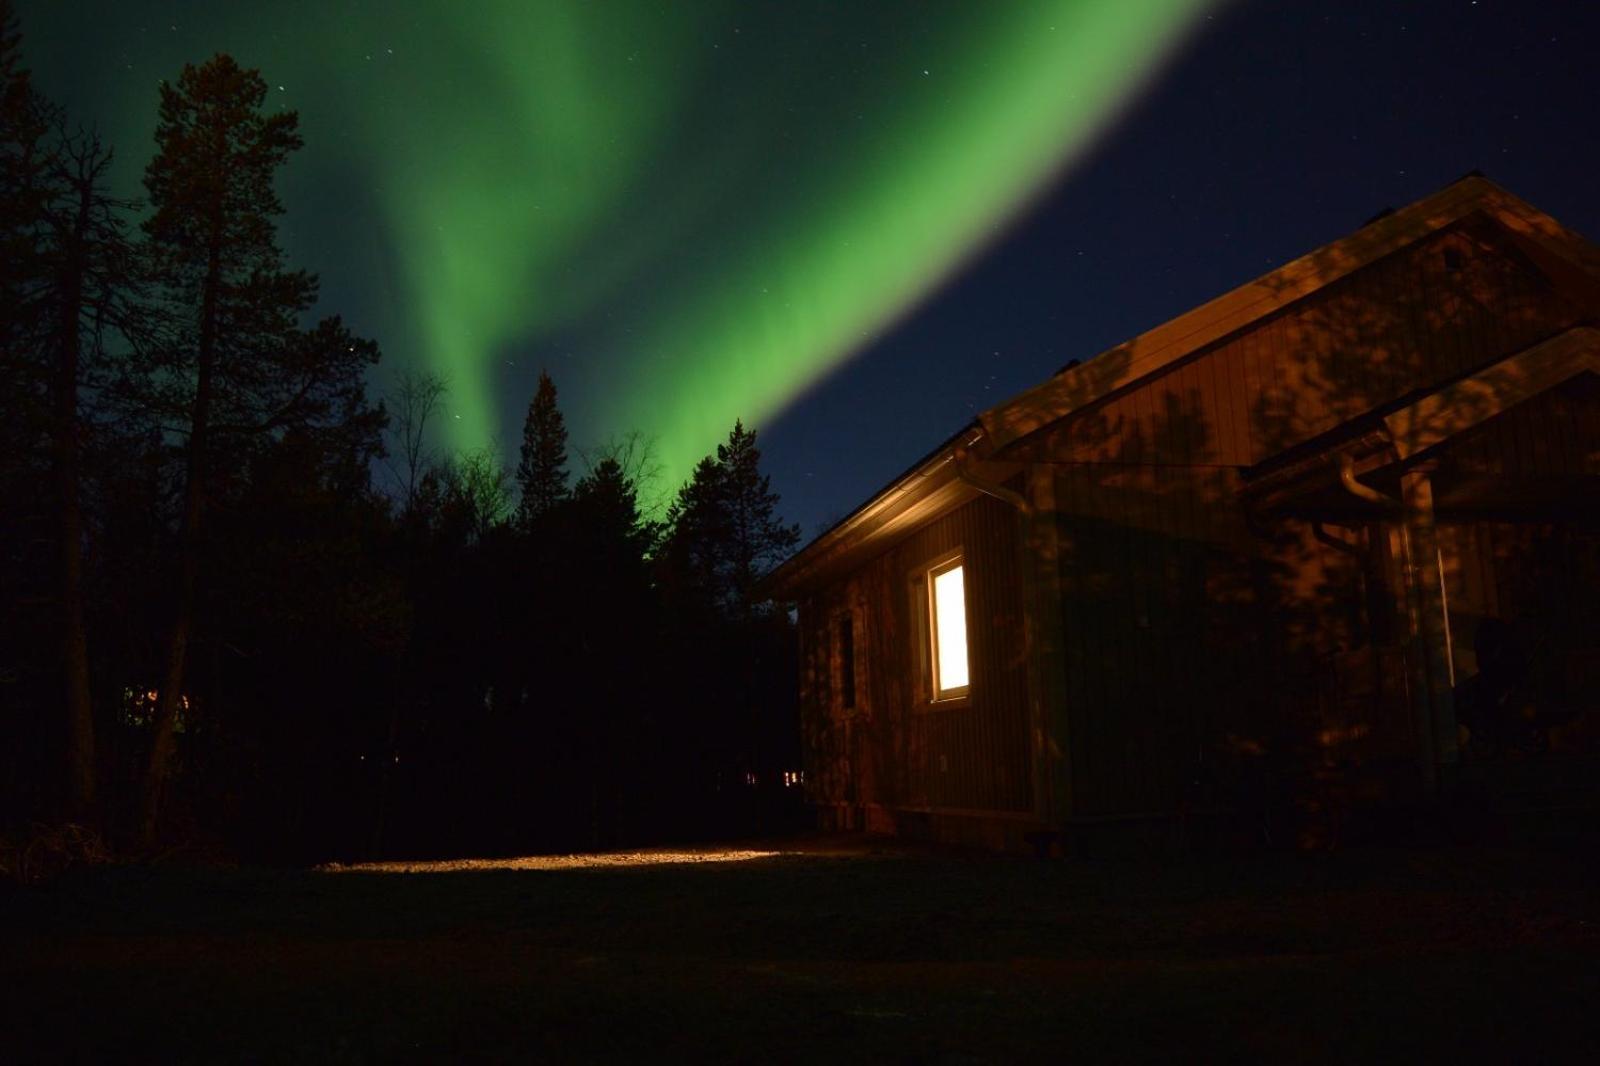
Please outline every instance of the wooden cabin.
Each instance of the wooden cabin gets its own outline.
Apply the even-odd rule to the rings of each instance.
[[[1487,180],[1474,175],[1054,377],[982,415],[773,572],[769,589],[799,606],[806,784],[824,828],[860,828],[998,847],[1106,822],[1266,807],[1290,793],[1350,804],[1418,801],[1497,765],[1594,778],[1600,706],[1600,249]]]

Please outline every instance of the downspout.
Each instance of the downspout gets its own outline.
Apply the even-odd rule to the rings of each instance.
[[[1438,620],[1431,624],[1427,617],[1432,589],[1424,589],[1433,582],[1424,574],[1425,562],[1420,558],[1412,527],[1420,514],[1411,503],[1409,491],[1404,500],[1394,498],[1361,482],[1356,478],[1352,457],[1344,452],[1340,457],[1340,484],[1353,496],[1375,504],[1399,518],[1399,529],[1408,583],[1407,596],[1413,634],[1422,646],[1422,674],[1428,693],[1428,711],[1420,739],[1426,747],[1424,777],[1425,789],[1431,793],[1438,787],[1440,765],[1443,761],[1434,732],[1436,719],[1435,692],[1442,690],[1444,701],[1451,701],[1454,684],[1453,643],[1449,625],[1442,553],[1433,545],[1434,564],[1440,600]],[[1441,632],[1444,656],[1443,664],[1430,663],[1427,628],[1435,623]],[[1431,525],[1431,513],[1426,516]]]
[[[1034,514],[1034,506],[1023,494],[1003,485],[987,480],[976,474],[970,468],[969,463],[970,455],[965,445],[957,445],[952,452],[954,467],[959,479],[983,493],[1007,503],[1014,507],[1025,517]]]
[[[1363,593],[1370,600],[1366,587],[1368,579],[1365,550],[1360,546],[1333,535],[1321,520],[1312,521],[1312,534],[1319,542],[1360,562]],[[1350,493],[1366,501],[1377,503],[1387,510],[1397,503],[1378,491],[1360,482],[1355,476],[1352,457],[1348,453],[1341,453],[1339,459],[1341,485]]]
[[[1341,485],[1350,493],[1360,499],[1376,504],[1389,511],[1398,512],[1404,508],[1401,502],[1359,481],[1355,475],[1352,455],[1346,452],[1339,455],[1339,472]]]

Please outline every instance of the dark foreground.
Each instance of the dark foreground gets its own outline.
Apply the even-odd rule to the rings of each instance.
[[[91,870],[46,889],[0,890],[0,1058],[291,1061],[430,1059],[849,1061],[974,1062],[1236,1058],[1322,1063],[1416,1056],[1428,1061],[1590,1061],[1600,1042],[1600,900],[1586,848],[1344,852],[1182,864],[1019,860],[828,841],[752,845],[742,853],[690,852],[668,858],[724,861],[525,863],[521,870],[287,872],[164,868]]]

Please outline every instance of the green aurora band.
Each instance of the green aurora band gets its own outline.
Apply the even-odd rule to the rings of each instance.
[[[57,4],[20,4],[31,57],[47,92],[75,34],[88,55],[104,51],[116,114],[96,116],[141,165],[155,114],[152,81],[217,50],[229,50],[282,87],[277,104],[300,109],[308,146],[288,179],[286,236],[297,261],[320,271],[338,310],[344,289],[375,288],[367,314],[350,316],[382,342],[390,366],[426,362],[450,379],[449,446],[511,448],[537,365],[550,365],[576,432],[591,439],[643,431],[673,484],[741,418],[759,425],[916,306],[982,248],[1113,121],[1208,6],[1207,0],[1046,0],[917,6],[907,14],[875,3],[542,3],[478,0],[474,3],[279,4],[266,11],[199,3],[165,4],[154,21],[113,5],[98,23]],[[384,239],[356,248],[326,236],[341,214],[375,221]],[[176,8],[183,25],[152,26]],[[143,34],[135,63],[124,43]],[[58,54],[32,47],[43,32]]]

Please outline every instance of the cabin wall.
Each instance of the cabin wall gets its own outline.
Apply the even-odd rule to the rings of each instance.
[[[1065,626],[1065,659],[1072,815],[1091,818],[1235,803],[1283,774],[1350,770],[1410,775],[1418,738],[1410,704],[1420,650],[1405,614],[1401,532],[1392,522],[1319,527],[1304,519],[1248,516],[1242,492],[1248,469],[1368,414],[1528,347],[1585,317],[1489,221],[1477,216],[1373,265],[1020,443],[1016,456],[1053,465]],[[1475,469],[1524,476],[1532,456],[1569,474],[1596,458],[1582,438],[1589,413],[1567,407],[1551,416],[1524,412],[1477,446]]]
[[[1438,538],[1444,577],[1452,671],[1459,695],[1458,717],[1465,728],[1463,758],[1468,763],[1528,753],[1495,749],[1539,748],[1558,755],[1600,756],[1600,381],[1591,375],[1575,378],[1501,414],[1451,444],[1436,459],[1433,473],[1439,510]],[[1498,644],[1518,666],[1501,672],[1519,675],[1518,722],[1496,724],[1481,712],[1483,653]],[[1539,734],[1517,736],[1524,726],[1535,726]]]
[[[1333,764],[1405,764],[1412,746],[1399,604],[1392,593],[1399,576],[1383,529],[1325,531],[1348,544],[1343,550],[1318,539],[1310,522],[1292,519],[1246,521],[1236,473],[1067,463],[1056,470],[1073,816],[1096,817],[1237,806],[1273,775]]]
[[[1441,491],[1451,495],[1454,484],[1490,478],[1525,486],[1571,483],[1572,479],[1600,479],[1600,382],[1593,374],[1574,379],[1513,407],[1451,443],[1441,476]]]
[[[1030,816],[1033,806],[1026,658],[1024,653],[1018,513],[1008,504],[984,496],[937,518],[844,578],[819,591],[802,603],[803,713],[809,794],[832,826],[866,828],[871,827],[948,838],[961,835],[947,822],[930,815]],[[929,563],[957,547],[964,555],[971,685],[965,706],[930,707],[921,683],[920,628],[913,614],[912,581]],[[840,685],[849,672],[842,661],[841,622],[849,616],[855,650],[855,707],[849,707]]]
[[[1463,727],[1463,760],[1469,765],[1548,753],[1558,756],[1600,757],[1600,596],[1600,528],[1578,528],[1566,523],[1478,521],[1444,522],[1438,530],[1447,593],[1452,670],[1458,696],[1457,716]],[[1509,700],[1499,698],[1484,681],[1495,673],[1517,679]],[[1510,717],[1497,720],[1487,703],[1510,710]],[[1486,661],[1498,656],[1501,665]]]
[[[1256,803],[1282,780],[1337,781],[1347,797],[1404,798],[1418,785],[1415,767],[1422,740],[1414,707],[1423,652],[1407,609],[1403,535],[1396,517],[1318,526],[1308,517],[1248,515],[1238,469],[1063,462],[1054,466],[1065,634],[1072,812],[1081,818]],[[1436,507],[1438,557],[1418,560],[1423,580],[1441,580],[1447,621],[1449,688],[1470,701],[1484,619],[1506,624],[1526,665],[1519,715],[1540,726],[1537,735],[1490,738],[1464,730],[1466,762],[1525,757],[1536,749],[1585,757],[1600,754],[1600,466],[1600,382],[1582,376],[1508,411],[1428,457]]]

